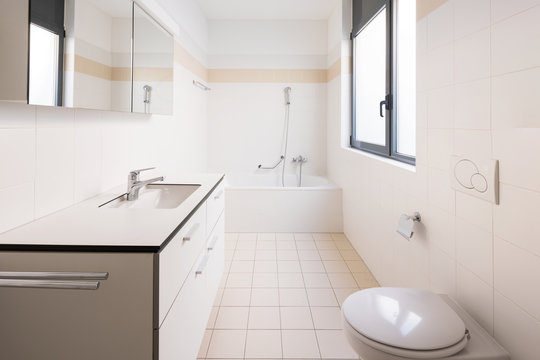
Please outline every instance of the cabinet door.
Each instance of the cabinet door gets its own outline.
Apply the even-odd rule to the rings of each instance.
[[[196,358],[204,332],[209,312],[205,299],[206,291],[206,271],[208,263],[208,259],[206,251],[202,251],[193,268],[189,274],[180,292],[175,300],[159,330],[159,360],[191,360]]]
[[[216,225],[212,233],[207,240],[207,249],[209,257],[207,276],[207,280],[206,301],[208,301],[208,306],[212,307],[223,274],[224,268],[224,215],[223,213],[218,220]]]
[[[206,204],[203,204],[189,220],[159,255],[160,260],[159,271],[159,325],[162,324],[175,298],[178,294],[194,263],[204,246],[206,227]]]
[[[222,182],[210,195],[207,201],[207,234],[211,233],[219,217],[222,213],[224,209],[224,183]]]
[[[0,252],[0,359],[19,360],[116,360],[120,359],[141,360],[152,359],[153,347],[153,253],[94,253]]]

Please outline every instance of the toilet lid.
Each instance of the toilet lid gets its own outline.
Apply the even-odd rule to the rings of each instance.
[[[429,291],[419,289],[401,288],[372,288],[359,291],[349,296],[342,305],[343,318],[357,331],[364,336],[380,343],[399,348],[414,350],[435,350],[454,345],[463,339],[466,329],[462,319],[437,295]]]

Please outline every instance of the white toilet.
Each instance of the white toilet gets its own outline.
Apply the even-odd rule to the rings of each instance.
[[[477,323],[468,314],[446,295],[438,295],[426,290],[406,288],[393,288],[383,287],[361,290],[351,295],[343,302],[342,311],[344,331],[351,346],[363,360],[439,359],[444,358],[451,360],[510,360],[509,354]]]

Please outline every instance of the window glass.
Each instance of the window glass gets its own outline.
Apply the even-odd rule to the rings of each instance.
[[[59,36],[50,31],[31,23],[30,28],[29,73],[29,104],[54,106],[57,102],[58,56]]]

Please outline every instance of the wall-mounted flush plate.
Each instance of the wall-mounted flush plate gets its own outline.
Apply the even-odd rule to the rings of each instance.
[[[452,156],[450,169],[451,183],[454,189],[462,192],[491,202],[497,204],[499,203],[499,187],[498,160],[489,159],[485,160],[479,160],[466,157]]]

